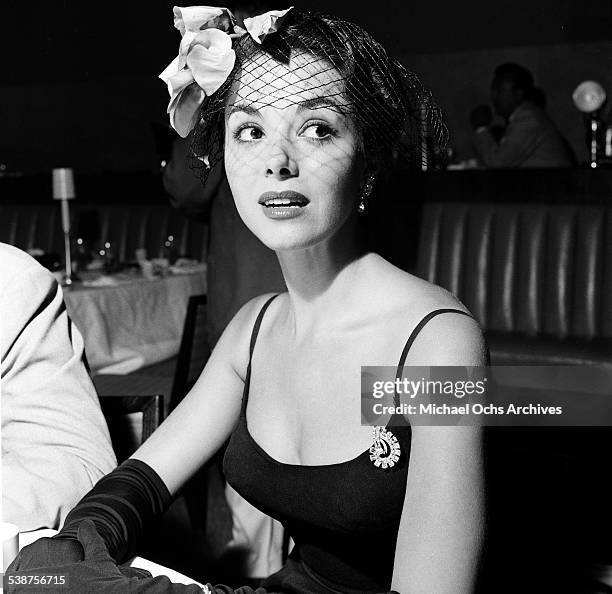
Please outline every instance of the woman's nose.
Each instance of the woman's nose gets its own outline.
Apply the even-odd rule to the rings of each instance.
[[[265,163],[266,169],[266,177],[271,177],[279,180],[283,180],[289,178],[294,177],[298,175],[298,169],[297,164],[294,159],[291,158],[287,151],[282,147],[277,146],[271,152],[267,158]]]

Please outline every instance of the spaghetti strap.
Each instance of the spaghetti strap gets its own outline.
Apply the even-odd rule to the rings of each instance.
[[[440,314],[447,313],[456,313],[470,317],[473,317],[468,313],[458,309],[448,308],[446,309],[440,309],[434,310],[425,315],[413,330],[409,337],[401,354],[396,373],[396,379],[402,378],[401,377],[407,355],[411,347],[419,333],[422,329],[431,319]]]
[[[248,401],[251,372],[251,364],[252,356],[257,338],[264,314],[271,303],[280,294],[277,294],[270,297],[262,307],[256,319],[251,335],[249,350],[249,358],[245,380],[243,394],[241,410],[241,415],[246,421],[246,406]]]
[[[256,319],[252,332],[250,341],[249,354],[249,367],[250,367],[252,356],[257,338],[264,314],[271,303],[279,294],[277,294],[270,297],[262,307]]]

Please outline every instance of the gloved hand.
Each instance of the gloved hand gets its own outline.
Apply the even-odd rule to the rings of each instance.
[[[46,552],[51,551],[46,558],[56,562],[65,552],[65,541],[58,539],[43,539],[54,543],[51,547],[44,543],[34,549],[35,555],[29,554],[22,559],[18,559],[7,569],[7,576],[18,570],[20,575],[48,575],[65,576],[65,585],[54,588],[50,586],[45,586],[45,592],[73,592],[77,593],[92,592],[103,594],[119,594],[123,593],[144,594],[202,594],[202,588],[195,584],[191,585],[175,584],[166,576],[152,577],[146,571],[144,579],[142,570],[134,571],[130,568],[120,569],[109,554],[104,542],[97,532],[94,523],[90,520],[85,520],[80,523],[77,533],[78,543],[82,551],[82,559],[46,566],[40,564]],[[9,585],[6,592],[32,592],[32,586]],[[69,544],[67,558],[74,555],[76,548]],[[31,566],[25,570],[26,563]]]
[[[49,538],[44,537],[23,548],[7,570],[7,573],[14,572],[21,572],[38,568],[48,568],[78,562],[84,560],[84,553],[82,545],[78,540],[68,539]]]

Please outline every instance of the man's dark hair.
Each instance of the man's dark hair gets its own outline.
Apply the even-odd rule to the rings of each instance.
[[[523,90],[526,95],[532,93],[534,86],[534,81],[533,76],[529,70],[515,63],[504,63],[497,67],[494,72],[494,80],[509,80],[514,84],[515,88]]]

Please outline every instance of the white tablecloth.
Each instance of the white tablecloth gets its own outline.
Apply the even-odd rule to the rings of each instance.
[[[64,295],[68,313],[84,337],[86,353],[92,373],[128,374],[144,366],[157,363],[172,357],[178,353],[189,296],[206,293],[206,276],[201,270],[193,273],[150,279],[138,278],[112,286],[90,287],[76,286],[65,291]]]

